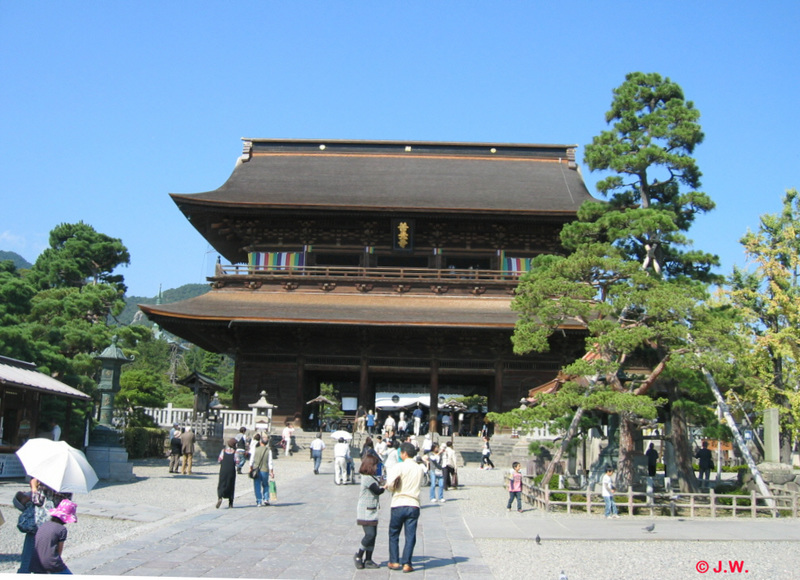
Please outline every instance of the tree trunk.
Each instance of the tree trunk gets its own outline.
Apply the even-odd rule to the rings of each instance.
[[[576,411],[574,416],[560,446],[556,451],[544,473],[541,486],[546,489],[549,488],[549,483],[554,473],[556,465],[561,459],[571,440],[577,433],[580,420],[584,412],[583,408],[579,407]]]
[[[635,448],[634,431],[636,428],[636,424],[629,420],[627,413],[623,413],[618,416],[620,421],[619,428],[619,456],[617,470],[617,482],[621,489],[633,484],[634,478],[634,458]]]
[[[686,421],[684,411],[682,407],[673,403],[671,415],[672,441],[675,454],[678,482],[680,491],[686,493],[692,493],[698,490],[698,482],[693,467],[693,456],[688,433],[686,429]]]

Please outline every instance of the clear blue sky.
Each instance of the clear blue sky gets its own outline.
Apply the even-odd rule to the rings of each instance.
[[[131,253],[131,266],[121,269],[132,295],[154,296],[160,284],[167,288],[204,281],[217,255],[183,217],[167,194],[211,191],[226,181],[241,150],[240,137],[271,138],[386,139],[578,144],[581,160],[584,146],[603,129],[613,90],[630,71],[657,72],[679,83],[700,111],[706,140],[696,151],[705,190],[717,204],[717,210],[699,220],[691,233],[696,247],[721,255],[723,274],[744,263],[739,238],[765,213],[777,213],[785,189],[800,186],[800,51],[797,47],[800,3],[794,2],[457,2],[271,2],[56,1],[0,2],[0,250],[16,251],[32,263],[47,244],[48,233],[57,223],[85,221],[101,232],[121,238]],[[591,191],[598,177],[582,167]]]

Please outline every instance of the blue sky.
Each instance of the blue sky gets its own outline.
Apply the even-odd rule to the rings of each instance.
[[[792,2],[440,2],[204,2],[2,1],[0,10],[0,250],[15,251],[32,262],[46,245],[49,231],[58,223],[83,220],[105,234],[121,238],[131,252],[131,266],[121,269],[132,295],[153,296],[159,289],[206,281],[217,255],[183,217],[167,194],[213,190],[227,179],[241,150],[240,137],[274,138],[379,139],[579,144],[578,154],[603,129],[613,90],[630,71],[657,72],[676,81],[701,112],[706,141],[694,152],[703,173],[703,189],[717,202],[717,210],[698,220],[690,235],[698,248],[720,255],[724,273],[745,262],[738,240],[765,213],[778,212],[784,190],[800,186],[800,55],[796,45],[800,3]],[[599,177],[582,167],[591,192]]]

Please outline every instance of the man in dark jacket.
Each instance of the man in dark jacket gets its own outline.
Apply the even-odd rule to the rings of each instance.
[[[173,434],[170,440],[170,450],[169,473],[178,473],[180,466],[180,460],[182,453],[182,446],[181,433],[178,428]]]

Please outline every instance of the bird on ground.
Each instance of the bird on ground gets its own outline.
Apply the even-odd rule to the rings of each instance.
[[[538,546],[541,542],[541,539],[539,535],[537,534],[535,538],[535,541]]]
[[[559,580],[568,580],[566,573],[562,570],[559,576]]]
[[[643,530],[649,533],[652,533],[655,527],[655,523],[653,523],[643,528]]]

